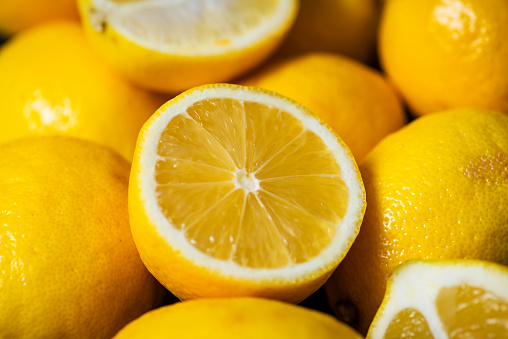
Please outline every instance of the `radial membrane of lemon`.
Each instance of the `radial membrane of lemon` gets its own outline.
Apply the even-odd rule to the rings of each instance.
[[[508,337],[508,302],[495,294],[484,289],[463,284],[463,285],[443,288],[438,295],[436,303],[438,309],[438,313],[445,327],[450,339],[471,338],[504,338]]]
[[[259,34],[258,30],[262,30],[271,25],[262,25],[261,20],[269,20],[280,7],[282,2],[270,0],[249,0],[235,1],[229,0],[207,1],[200,0],[184,1],[132,0],[117,0],[103,1],[93,0],[94,7],[90,9],[91,23],[96,31],[103,32],[106,24],[110,24],[131,40],[145,47],[163,52],[176,52],[183,55],[216,54],[212,51],[223,51],[224,46],[237,47],[246,41],[250,41]]]
[[[449,339],[474,338],[499,338],[508,336],[508,302],[496,295],[483,289],[465,285],[446,287],[439,291],[436,301],[437,312]],[[416,310],[407,308],[399,312],[390,323],[383,339],[408,337],[422,339],[435,339],[424,316]]]
[[[317,255],[330,244],[337,226],[345,215],[348,196],[346,185],[342,178],[339,166],[324,142],[289,113],[259,103],[229,99],[208,99],[194,104],[183,113],[174,117],[163,131],[158,149],[158,160],[156,164],[156,190],[159,206],[171,225],[183,233],[190,244],[200,251],[214,258],[233,262],[241,266],[256,268],[277,268],[305,262]]]

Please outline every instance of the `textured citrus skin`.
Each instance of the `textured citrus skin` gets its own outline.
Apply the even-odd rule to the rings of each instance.
[[[137,135],[142,124],[167,98],[152,94],[133,86],[117,75],[104,64],[89,45],[79,24],[75,22],[60,21],[41,25],[18,34],[0,49],[0,92],[2,96],[0,103],[0,142],[4,142],[25,136],[55,134],[72,136],[90,140],[111,147],[127,159],[131,161]]]
[[[139,338],[185,338],[190,339],[213,338],[243,338],[247,339],[268,338],[296,339],[319,338],[330,338],[358,339],[363,338],[349,327],[326,314],[301,307],[272,300],[253,298],[234,298],[230,299],[204,299],[178,303],[147,313],[127,326],[119,332],[115,339],[130,338],[134,339]],[[199,327],[195,322],[199,320]]]
[[[216,85],[212,84],[195,88],[185,92],[169,101],[158,110],[145,124],[141,130],[138,138],[129,181],[129,214],[132,233],[142,260],[147,268],[157,279],[161,283],[176,296],[182,300],[205,298],[236,297],[247,296],[270,298],[295,303],[302,301],[323,285],[346,254],[346,251],[336,258],[336,261],[320,267],[311,274],[302,275],[300,279],[280,281],[274,280],[256,280],[242,279],[225,275],[212,267],[206,267],[190,260],[180,251],[173,248],[159,232],[142,195],[142,184],[146,178],[147,173],[143,171],[142,154],[145,150],[141,147],[149,137],[158,116],[162,114],[172,106],[176,106],[187,97],[206,89],[221,88],[229,86],[235,88],[241,86],[222,84]],[[362,189],[362,204],[355,217],[354,229],[358,232],[365,209],[365,197]],[[348,153],[348,157],[354,162],[353,156],[347,148],[343,141],[336,137]],[[363,185],[359,171],[355,171],[355,178],[359,184]],[[351,234],[349,242],[353,242],[356,234]],[[249,88],[253,91],[264,91],[260,89]],[[278,95],[271,91],[270,95]]]
[[[508,65],[505,61],[508,57],[508,46],[505,42],[508,34],[508,2],[495,0],[418,0],[414,1],[390,0],[386,4],[381,21],[379,50],[382,67],[393,81],[405,98],[414,114],[421,115],[455,107],[473,107],[508,112]]]
[[[504,264],[508,264],[508,174],[508,116],[501,113],[470,109],[455,109],[417,119],[406,127],[384,139],[369,153],[360,168],[367,192],[367,210],[359,235],[346,257],[327,284],[327,291],[332,307],[349,300],[358,308],[360,331],[365,332],[383,297],[387,278],[395,267],[406,260],[420,258],[443,259],[455,259],[464,258],[486,260]]]
[[[309,109],[337,132],[351,150],[357,161],[361,162],[364,157],[384,136],[397,130],[407,122],[400,99],[387,81],[378,72],[351,59],[330,53],[310,53],[269,65],[251,77],[240,81],[243,84],[259,87],[280,93],[293,99]]]
[[[44,22],[59,19],[69,19],[80,20],[75,0],[47,0],[43,1],[37,0],[0,0],[0,34],[7,35],[11,35],[29,27],[35,26]]]
[[[377,0],[300,0],[300,9],[295,22],[277,54],[281,56],[287,56],[304,53],[321,51],[342,54],[366,63],[372,61],[375,53],[376,43],[376,37],[381,6]]]
[[[93,0],[79,0],[78,4],[84,28],[91,42],[109,63],[113,67],[125,76],[142,87],[161,92],[176,94],[196,86],[210,83],[225,82],[245,72],[258,64],[268,57],[281,42],[286,35],[294,20],[298,8],[296,0],[294,0],[294,11],[288,20],[282,25],[270,36],[258,43],[241,50],[233,51],[227,51],[223,54],[208,56],[182,56],[166,54],[149,49],[132,42],[118,32],[110,25],[105,25],[105,29],[101,32],[96,31],[90,23],[90,7]]]
[[[130,321],[158,305],[162,291],[160,286],[144,267],[132,239],[128,222],[127,195],[129,164],[121,157],[107,148],[83,140],[58,136],[20,139],[0,146],[0,189],[2,193],[0,200],[0,315],[0,338],[109,338]]]

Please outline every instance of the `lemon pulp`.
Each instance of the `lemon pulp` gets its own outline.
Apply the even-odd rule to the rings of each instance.
[[[495,294],[482,288],[475,287],[464,284],[459,286],[445,287],[439,292],[436,303],[439,315],[445,327],[450,339],[471,338],[500,338],[508,336],[508,303],[504,300]]]
[[[250,101],[223,98],[198,101],[170,121],[162,133],[158,148],[155,173],[157,201],[163,213],[173,226],[182,232],[189,243],[202,252],[212,257],[233,262],[241,266],[256,268],[277,268],[305,262],[317,255],[330,244],[337,226],[345,215],[348,198],[348,192],[339,167],[325,143],[292,115],[277,108]]]
[[[445,331],[450,339],[503,337],[507,335],[508,323],[508,303],[496,295],[481,288],[465,285],[445,287],[439,291],[436,301],[436,305],[439,317],[443,323]],[[423,315],[415,309],[407,308],[398,313],[391,321],[384,336],[384,339],[409,337],[421,339],[434,339]]]
[[[91,23],[96,31],[103,32],[110,24],[131,40],[145,47],[163,52],[175,52],[174,47],[180,53],[189,55],[195,53],[199,54],[205,51],[221,50],[223,46],[238,47],[268,28],[271,29],[273,25],[270,21],[287,3],[270,0],[241,0],[243,1],[221,0],[207,1],[203,0],[171,1],[147,0],[93,0],[93,5],[89,10]]]
[[[427,322],[424,316],[418,311],[412,308],[407,308],[397,313],[390,323],[382,339],[401,338],[435,339],[430,330]]]

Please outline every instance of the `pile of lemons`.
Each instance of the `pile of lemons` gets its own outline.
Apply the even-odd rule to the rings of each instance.
[[[508,44],[508,2],[494,0],[81,0],[0,1],[0,247],[0,338],[324,338],[508,338]],[[317,291],[327,299],[324,304],[308,302]]]

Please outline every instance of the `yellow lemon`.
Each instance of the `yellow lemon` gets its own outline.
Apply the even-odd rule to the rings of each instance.
[[[340,265],[326,286],[332,307],[358,324],[362,332],[366,331],[382,299],[387,278],[395,267],[406,260],[418,258],[445,259],[470,258],[508,264],[508,140],[508,115],[496,112],[468,109],[456,109],[419,118],[407,126],[383,139],[368,155],[360,167],[366,190],[368,207],[359,235],[344,261]]]
[[[27,28],[49,21],[59,19],[70,19],[79,20],[78,12],[75,0],[46,0],[42,1],[38,0],[0,0],[0,33],[6,35],[11,35]]]
[[[314,338],[327,339],[337,338],[350,339],[361,339],[362,337],[349,327],[327,314],[278,301],[256,298],[232,298],[230,299],[205,299],[182,302],[149,312],[128,325],[114,337],[115,339],[158,338],[184,338],[188,339],[221,338],[256,339],[260,338],[287,339],[310,339]]]
[[[372,61],[375,55],[378,23],[382,6],[378,0],[300,0],[300,9],[294,24],[277,54],[281,56],[285,56],[318,51],[339,53],[366,63]]]
[[[280,93],[297,101],[308,108],[335,130],[349,147],[358,162],[385,136],[401,128],[406,122],[406,117],[400,100],[394,90],[380,73],[351,59],[330,53],[310,53],[283,61],[275,62],[239,83],[263,88]]]
[[[78,23],[64,21],[41,25],[18,34],[0,49],[0,92],[2,96],[0,103],[0,143],[25,136],[34,135],[61,134],[86,139],[111,147],[127,159],[131,161],[137,135],[141,126],[167,99],[147,92],[131,85],[112,71],[94,53]]]
[[[92,42],[113,67],[141,86],[163,92],[178,93],[194,86],[215,82],[224,82],[250,69],[265,59],[280,43],[292,24],[296,15],[298,2],[294,0],[211,0],[164,1],[154,0],[131,1],[113,0],[78,0],[79,6],[84,26]]]
[[[381,306],[366,337],[370,339],[409,338],[431,339],[442,338],[450,339],[461,338],[508,338],[508,267],[484,261],[468,260],[413,260],[403,264],[394,271],[387,284],[387,290]]]
[[[127,203],[129,164],[120,156],[108,149],[87,141],[61,136],[23,138],[0,146],[0,225],[0,338],[110,338],[127,323],[158,305],[162,288],[145,268],[136,249],[129,227]]]
[[[421,115],[451,108],[470,107],[508,112],[508,65],[505,61],[508,57],[508,45],[505,40],[508,35],[508,2],[495,0],[388,0],[381,19],[379,50],[382,67],[393,81],[403,95],[414,114]]]
[[[178,96],[159,109],[142,128],[137,143],[129,185],[129,209],[132,232],[143,261],[156,278],[181,300],[208,297],[259,296],[299,302],[315,291],[322,285],[345,255],[358,233],[365,206],[363,183],[352,155],[341,139],[307,110],[288,98],[256,88],[223,84],[197,87]]]

